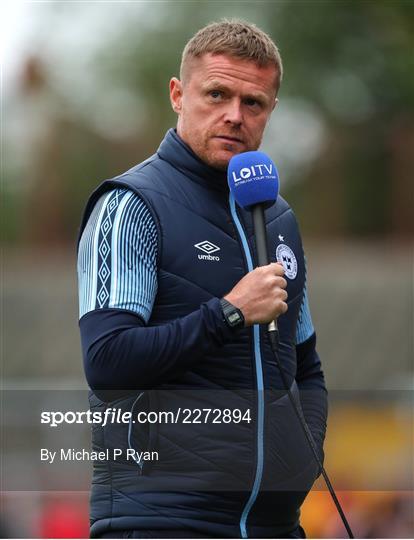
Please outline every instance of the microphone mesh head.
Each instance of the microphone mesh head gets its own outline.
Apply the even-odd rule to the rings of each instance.
[[[264,153],[257,151],[252,151],[239,154],[232,157],[229,163],[227,176],[230,190],[239,206],[248,209],[254,205],[262,203],[267,207],[272,205],[277,199],[279,188],[279,182],[278,173],[275,165],[271,159]]]

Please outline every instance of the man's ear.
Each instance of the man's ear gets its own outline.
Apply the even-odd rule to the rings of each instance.
[[[174,76],[170,81],[169,85],[170,95],[170,99],[173,110],[178,114],[180,114],[182,105],[182,94],[183,96],[182,87],[182,82]]]
[[[279,101],[278,98],[275,98],[272,108],[272,112],[274,110]]]

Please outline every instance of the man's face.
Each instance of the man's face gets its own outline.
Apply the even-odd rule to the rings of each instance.
[[[276,102],[276,85],[278,74],[275,65],[260,67],[255,62],[224,55],[215,55],[208,53],[199,58],[191,59],[183,81],[173,78],[170,82],[170,95],[173,108],[178,115],[177,131],[179,135],[204,162],[217,169],[225,170],[232,156],[247,151],[257,150],[260,145],[265,127]]]

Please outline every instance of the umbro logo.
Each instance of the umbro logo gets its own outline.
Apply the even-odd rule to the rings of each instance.
[[[197,249],[199,249],[205,253],[210,254],[220,250],[220,248],[214,244],[206,240],[194,245]]]
[[[198,243],[193,246],[198,249],[204,253],[205,254],[198,254],[198,258],[201,260],[219,261],[221,259],[217,256],[212,255],[212,253],[214,253],[220,250],[220,247],[207,240]]]

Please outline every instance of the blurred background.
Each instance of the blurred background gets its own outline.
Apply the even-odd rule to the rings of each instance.
[[[1,3],[0,11],[2,46],[2,207],[2,425],[3,447],[2,470],[15,480],[2,483],[0,537],[88,537],[88,467],[74,490],[59,489],[29,458],[34,446],[45,443],[39,431],[25,415],[33,392],[85,390],[77,322],[76,238],[82,212],[90,191],[104,179],[120,173],[154,152],[167,129],[176,124],[168,99],[168,79],[178,73],[182,47],[198,28],[221,17],[241,17],[257,24],[275,39],[284,60],[285,76],[263,146],[279,167],[282,194],[294,208],[302,229],[308,262],[310,303],[331,398],[325,463],[358,537],[412,537],[414,533],[413,498],[413,334],[414,4],[411,0],[320,1],[310,0],[219,2],[189,1]],[[319,481],[303,507],[303,522],[309,537],[345,537],[324,485]]]

